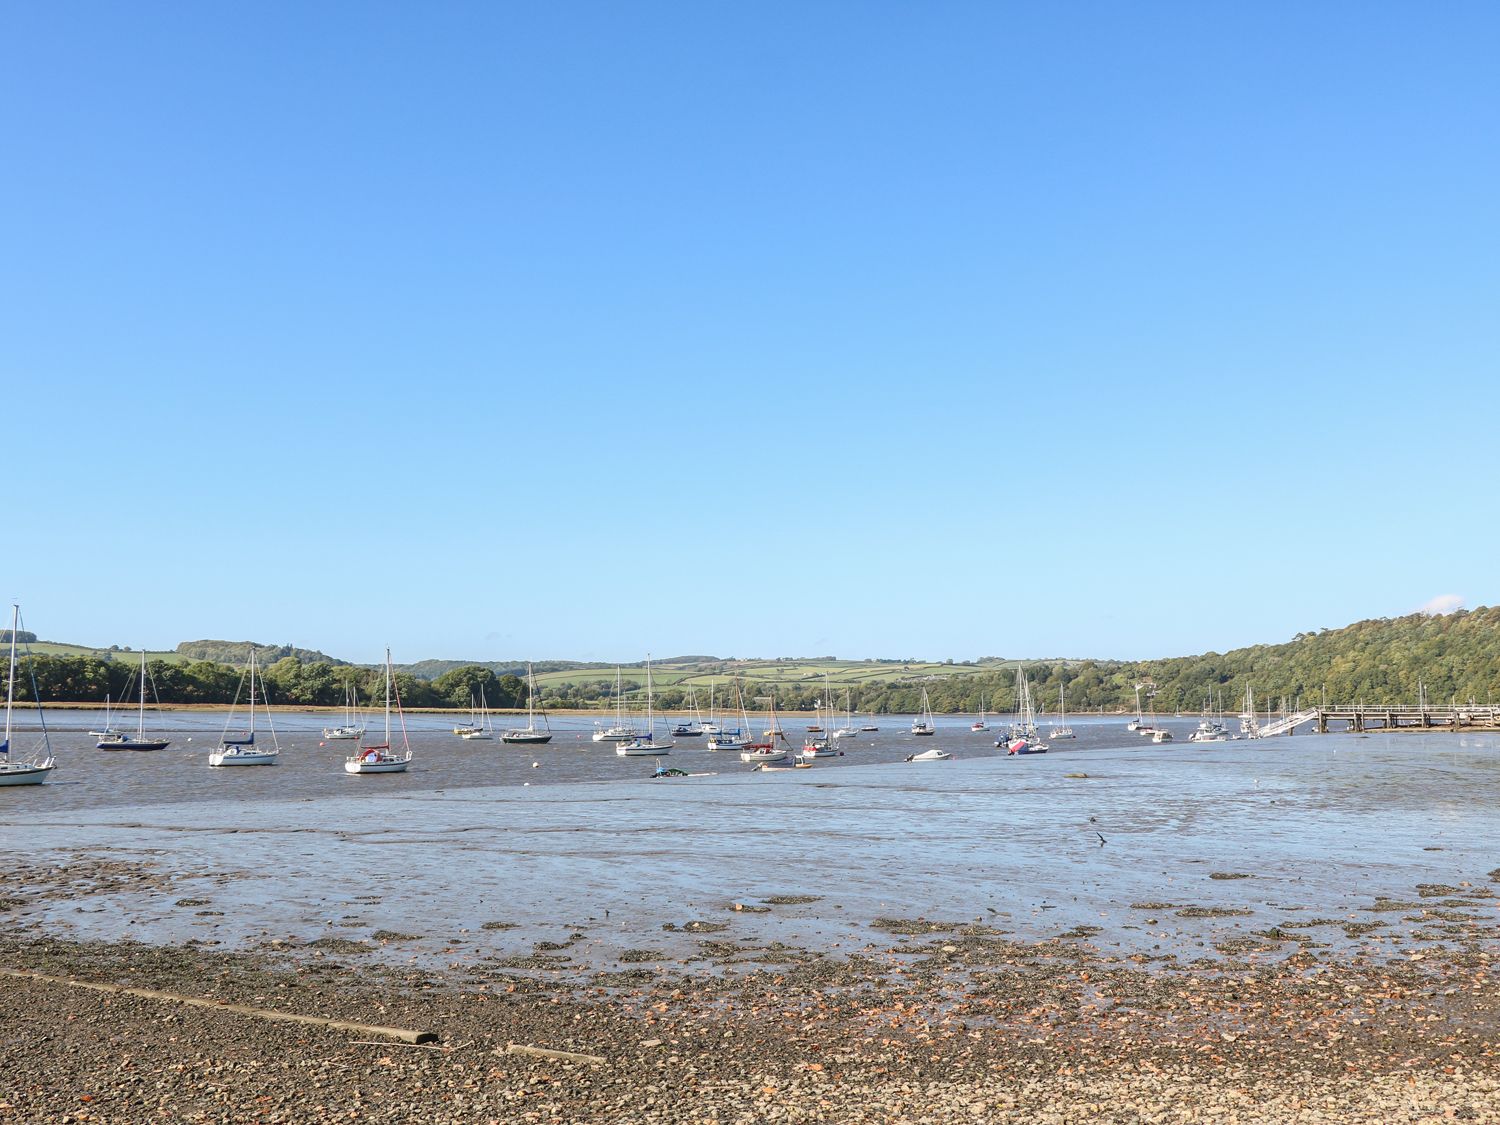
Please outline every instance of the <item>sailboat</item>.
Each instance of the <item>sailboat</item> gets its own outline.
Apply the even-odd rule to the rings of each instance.
[[[471,705],[469,723],[462,725],[455,726],[451,729],[453,734],[462,738],[469,738],[482,733],[483,729],[478,708],[478,701],[476,693],[471,689]]]
[[[923,687],[921,704],[922,714],[911,724],[911,734],[915,736],[930,736],[936,733],[935,725],[932,714],[927,690]]]
[[[535,687],[532,666],[528,661],[528,724],[526,728],[514,728],[506,730],[502,735],[502,742],[509,743],[542,744],[551,741],[552,735],[545,711],[543,711],[544,729],[538,730],[535,726]]]
[[[1251,685],[1247,682],[1242,710],[1238,717],[1240,734],[1253,736],[1257,733],[1258,721],[1254,710],[1253,693]]]
[[[1134,686],[1136,709],[1136,714],[1135,719],[1126,724],[1126,729],[1130,731],[1138,731],[1143,727],[1147,726],[1141,707],[1140,694],[1143,684],[1138,683]]]
[[[700,728],[705,735],[712,736],[719,734],[720,730],[716,709],[716,699],[715,695],[716,681],[711,679],[710,684],[710,713],[708,722],[700,724]]]
[[[413,758],[409,744],[398,694],[394,686],[394,673],[390,650],[386,648],[386,659],[384,729],[384,740],[381,744],[367,745],[362,742],[355,754],[345,758],[344,770],[351,774],[367,774],[405,772]],[[403,745],[403,753],[393,752],[391,746],[391,709],[393,693],[397,696],[395,700]]]
[[[788,759],[788,753],[777,744],[778,740],[785,740],[776,717],[774,694],[771,694],[768,713],[769,721],[769,729],[766,736],[770,742],[746,744],[740,755],[741,761],[758,765],[783,762]]]
[[[981,694],[981,705],[977,719],[971,726],[971,731],[978,732],[982,732],[988,730],[986,719],[985,700],[983,694]]]
[[[712,727],[706,745],[708,751],[742,751],[749,745],[748,739],[749,721],[744,705],[743,695],[738,679],[735,685],[740,717],[740,725],[731,730],[721,728],[715,723],[707,724],[705,731]]]
[[[323,729],[324,740],[358,740],[365,734],[365,726],[360,715],[357,688],[351,680],[346,686],[346,701],[343,725]]]
[[[1023,667],[1017,666],[1017,705],[1016,720],[1011,726],[1008,739],[997,740],[996,746],[1006,745],[1008,755],[1045,754],[1049,748],[1040,738],[1036,725],[1034,707],[1028,680]]]
[[[479,717],[473,728],[461,734],[460,737],[466,740],[493,740],[494,734],[493,725],[488,708],[484,688],[481,683],[479,690]]]
[[[145,649],[141,653],[139,706],[137,731],[134,739],[119,732],[112,737],[104,738],[98,741],[97,748],[107,750],[153,751],[167,748],[170,744],[170,740],[147,737],[144,732],[144,712],[147,683],[149,677]]]
[[[32,693],[36,703],[41,730],[41,749],[45,756],[24,761],[15,760],[9,751],[13,726],[12,715],[14,702],[17,661],[16,655],[17,637],[20,626],[19,605],[13,605],[13,618],[11,627],[3,741],[0,741],[0,786],[38,785],[45,782],[55,767],[55,760],[51,753],[49,736],[34,677],[32,675]]]
[[[671,741],[657,743],[654,738],[654,713],[653,690],[650,655],[647,653],[646,664],[647,698],[647,718],[645,731],[629,741],[616,746],[616,754],[621,757],[642,756],[658,756],[668,754],[673,744]]]
[[[854,722],[851,703],[850,689],[846,684],[845,691],[845,716],[844,725],[832,732],[831,738],[836,740],[844,738],[855,737],[859,732]]]
[[[1060,679],[1059,688],[1059,722],[1048,731],[1048,738],[1054,740],[1068,740],[1075,739],[1076,735],[1072,728],[1067,724],[1065,696],[1065,680]]]
[[[674,738],[692,738],[701,737],[705,732],[699,710],[695,691],[689,687],[688,703],[693,715],[691,721],[685,718],[674,726],[671,733]]]
[[[89,735],[99,739],[120,737],[120,732],[114,728],[111,719],[111,697],[107,692],[105,702],[105,721],[101,729],[87,731]]]
[[[635,739],[639,733],[633,726],[627,725],[624,718],[621,670],[617,664],[617,672],[615,692],[616,704],[616,719],[614,725],[606,728],[596,722],[596,729],[592,737],[593,741],[627,742]]]
[[[825,704],[828,710],[828,725],[832,726],[832,703],[827,674],[825,672],[825,690],[822,700],[818,701],[818,712],[817,725],[808,727],[808,736],[804,741],[800,756],[804,760],[812,760],[822,757],[833,757],[842,756],[842,751],[832,747],[830,738],[824,732],[822,713]]]
[[[258,670],[255,651],[252,646],[246,668],[249,685],[249,727],[243,737],[229,738],[229,730],[234,718],[234,706],[232,705],[219,746],[209,754],[209,766],[214,767],[265,765],[276,765],[280,750],[267,705],[265,709],[272,740],[271,749],[256,745],[256,675]],[[262,703],[267,703],[262,684]],[[236,691],[235,706],[240,701]]]

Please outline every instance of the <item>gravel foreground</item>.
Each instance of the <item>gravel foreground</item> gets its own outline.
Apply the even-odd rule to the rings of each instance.
[[[420,967],[399,955],[399,941],[374,952],[306,947],[225,954],[195,948],[70,942],[32,935],[0,939],[5,966],[437,1033],[436,1045],[413,1046],[216,1010],[0,977],[0,1037],[6,1045],[0,1081],[0,1122],[799,1122],[1500,1122],[1499,997],[1492,970],[1490,933],[1446,949],[1377,958],[1306,950],[1271,960],[1176,961],[1104,956],[1078,940],[1013,943],[979,927],[885,920],[895,943],[881,956],[799,960],[796,951],[721,949],[711,969],[659,963],[565,979],[495,966]],[[604,1056],[599,1065],[506,1054],[510,1042]]]

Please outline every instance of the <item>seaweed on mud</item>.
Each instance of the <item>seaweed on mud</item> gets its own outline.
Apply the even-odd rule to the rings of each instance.
[[[337,937],[322,937],[307,943],[308,947],[331,953],[349,954],[358,953],[363,954],[372,952],[372,947],[366,942]]]
[[[779,894],[764,898],[762,902],[768,905],[796,905],[807,904],[821,901],[823,896],[803,894]]]
[[[495,921],[487,921],[482,924],[480,928],[487,931],[498,931],[509,930],[518,928],[518,923],[497,920]]]
[[[1416,889],[1420,897],[1425,898],[1447,897],[1463,895],[1463,888],[1443,884],[1418,884]]]
[[[1101,927],[1093,925],[1080,924],[1057,936],[1061,939],[1081,940],[1095,936],[1104,931]]]
[[[1235,880],[1252,878],[1253,876],[1246,873],[1224,872],[1213,872],[1208,877],[1213,880]]]
[[[884,917],[877,917],[869,923],[872,929],[899,935],[915,935],[939,933],[948,933],[961,929],[966,923],[954,922],[939,922],[922,919],[904,919]]]
[[[1185,918],[1216,918],[1251,915],[1253,911],[1247,908],[1196,906],[1190,906],[1177,910],[1177,916]]]

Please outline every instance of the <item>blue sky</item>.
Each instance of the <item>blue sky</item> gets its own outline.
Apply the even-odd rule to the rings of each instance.
[[[899,656],[1157,656],[1233,647],[1413,609],[1441,594],[1494,603],[1500,193],[1498,9],[1486,4],[827,4],[10,4],[0,16],[0,377],[10,483],[5,579],[34,630],[51,639],[164,647],[202,636],[297,642],[353,659],[557,657],[630,660],[665,654]]]

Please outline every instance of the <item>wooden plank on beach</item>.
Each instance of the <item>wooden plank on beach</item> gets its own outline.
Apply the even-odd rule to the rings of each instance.
[[[601,1056],[538,1047],[510,1042],[503,1051],[507,1054],[516,1054],[575,1062],[602,1064],[608,1060]]]
[[[150,989],[54,976],[26,970],[0,967],[0,974],[16,978],[101,992],[126,995],[266,1019],[321,1027],[333,1030],[391,1039],[413,1044],[435,1042],[439,1037],[433,1032],[366,1024],[250,1006]]]

